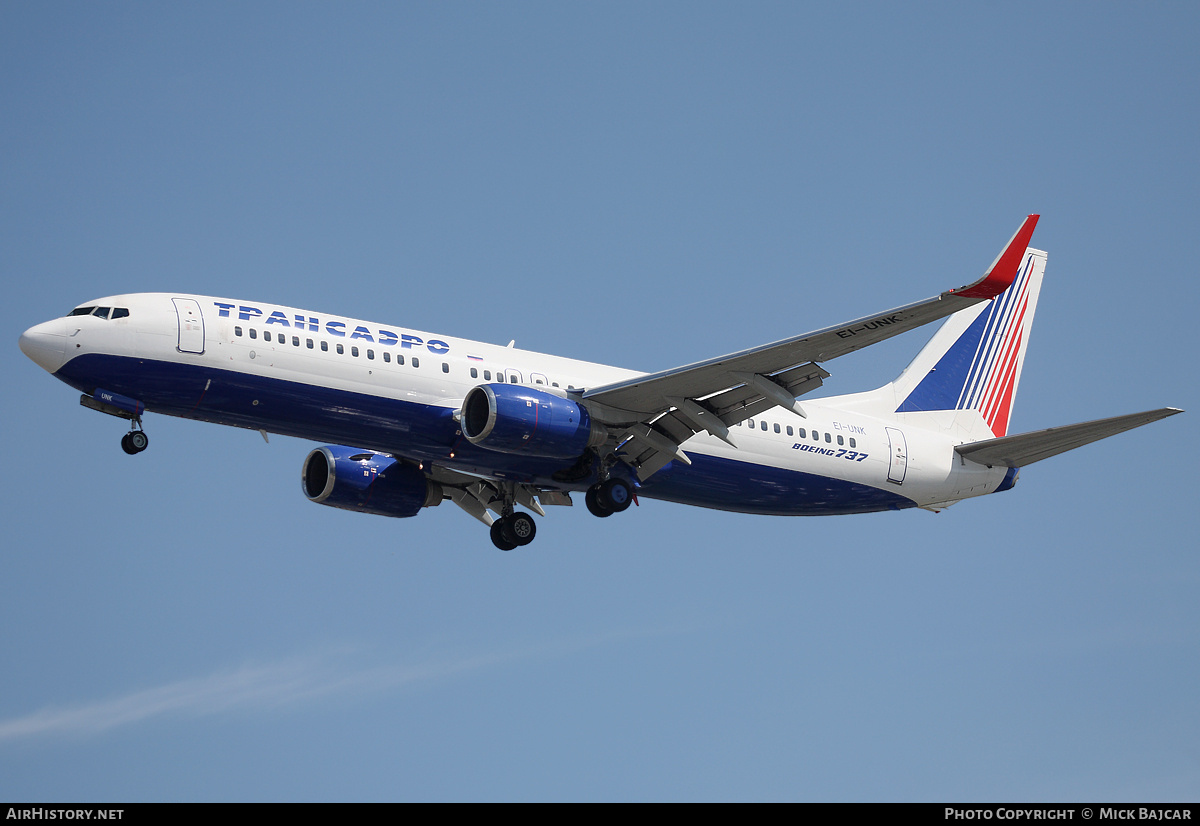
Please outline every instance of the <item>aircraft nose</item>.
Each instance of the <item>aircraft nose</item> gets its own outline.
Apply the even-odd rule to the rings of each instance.
[[[34,362],[50,373],[56,372],[65,361],[66,341],[66,320],[61,318],[37,325],[27,330],[20,336],[19,345],[22,351]]]

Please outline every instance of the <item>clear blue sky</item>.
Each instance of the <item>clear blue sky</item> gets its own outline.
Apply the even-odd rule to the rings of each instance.
[[[971,800],[1196,800],[1200,795],[1200,621],[1195,438],[1200,11],[1194,3],[686,4],[5,3],[0,9],[0,265],[6,287],[4,549],[0,557],[0,799],[54,800],[632,799]],[[93,297],[131,291],[182,291],[263,300],[648,370],[673,367],[926,297],[979,276],[1028,212],[1044,215],[1033,242],[1051,255],[1012,426],[1017,432],[1172,404],[1190,413],[1028,468],[1014,490],[946,510],[814,519],[749,517],[651,502],[607,521],[565,508],[540,521],[537,543],[511,555],[494,550],[480,525],[448,504],[405,521],[355,515],[306,503],[297,484],[307,443],[150,415],[151,450],[133,459],[120,451],[121,422],[92,412],[16,349],[19,332]],[[827,365],[831,394],[870,388],[896,375],[928,336],[919,332]]]

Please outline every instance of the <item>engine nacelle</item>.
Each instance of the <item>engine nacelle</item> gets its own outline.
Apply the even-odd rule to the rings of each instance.
[[[313,450],[305,459],[302,470],[302,490],[310,501],[343,509],[394,517],[412,517],[422,508],[439,505],[443,496],[441,486],[427,478],[418,468],[383,454],[343,446],[329,445]]]
[[[519,385],[495,383],[476,386],[467,393],[463,403],[461,422],[462,434],[472,443],[487,449],[508,453],[558,459],[577,459],[587,448],[602,445],[607,438],[607,431],[592,419],[585,408],[575,402],[552,393]]]

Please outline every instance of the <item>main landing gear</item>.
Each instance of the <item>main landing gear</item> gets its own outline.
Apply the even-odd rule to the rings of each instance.
[[[513,483],[501,482],[496,484],[497,496],[490,501],[492,506],[499,505],[495,509],[502,515],[491,524],[490,537],[494,545],[502,551],[510,551],[520,546],[528,545],[536,536],[536,524],[531,516],[525,513],[516,511],[514,507],[521,495],[520,487]],[[534,501],[525,494],[528,500],[522,502],[528,506]],[[538,508],[535,502],[532,507]]]
[[[148,437],[144,431],[139,429],[134,429],[121,438],[121,445],[124,452],[130,455],[137,454],[145,450],[148,446]]]
[[[494,545],[502,551],[509,551],[532,542],[536,534],[536,524],[531,516],[521,512],[514,511],[496,520],[490,528],[490,536]]]
[[[532,516],[514,509],[520,491],[509,483],[498,483],[498,497],[491,499],[491,506],[502,514],[490,527],[490,537],[494,545],[502,551],[509,551],[532,542],[536,534],[536,524]],[[585,495],[585,502],[588,509],[594,516],[605,517],[625,510],[633,503],[634,493],[632,484],[624,478],[611,477],[588,488]],[[524,501],[520,502],[528,507],[532,500]]]
[[[593,485],[587,489],[585,496],[585,504],[590,513],[598,517],[607,517],[615,513],[623,512],[629,507],[633,500],[633,491],[631,486],[626,480],[616,477],[612,477],[603,482]]]

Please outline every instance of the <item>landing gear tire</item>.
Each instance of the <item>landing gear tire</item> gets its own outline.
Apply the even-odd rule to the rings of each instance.
[[[499,549],[503,551],[511,551],[517,547],[517,543],[511,542],[504,537],[503,532],[504,519],[494,521],[490,529],[490,537],[494,545]]]
[[[519,546],[528,545],[534,538],[536,534],[536,525],[533,518],[523,513],[514,513],[502,520],[501,533],[506,540],[513,541]]]
[[[514,513],[496,520],[490,528],[490,536],[494,545],[501,550],[509,551],[521,546],[528,545],[534,538],[536,534],[536,525],[533,518],[523,513]]]
[[[143,431],[131,431],[123,436],[121,440],[121,447],[127,454],[132,455],[142,452],[148,447],[148,438]]]
[[[624,512],[630,505],[633,498],[633,492],[631,486],[623,479],[614,477],[607,480],[599,485],[596,498],[599,503],[612,512],[617,513]]]
[[[585,504],[590,513],[597,517],[605,518],[612,515],[613,511],[605,507],[598,499],[598,489],[596,485],[588,488],[585,494]]]

